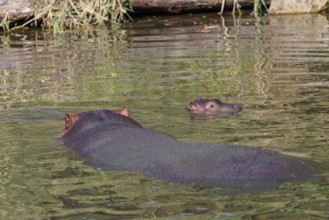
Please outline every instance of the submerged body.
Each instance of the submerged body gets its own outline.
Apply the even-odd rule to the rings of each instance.
[[[64,144],[83,156],[87,157],[93,161],[94,166],[115,170],[133,171],[141,172],[153,177],[163,180],[201,186],[244,186],[249,184],[278,183],[291,178],[301,178],[313,175],[314,169],[303,162],[271,151],[237,145],[219,144],[207,144],[180,142],[170,135],[144,128],[139,123],[128,117],[108,110],[84,112],[74,116],[74,123],[67,127],[63,135]]]
[[[235,114],[239,113],[242,109],[241,105],[239,104],[232,104],[224,103],[218,99],[208,99],[200,98],[190,102],[189,103],[186,108],[186,109],[190,114],[195,115],[209,115],[224,114],[228,115]]]

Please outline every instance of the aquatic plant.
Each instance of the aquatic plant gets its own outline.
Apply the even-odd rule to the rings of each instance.
[[[130,17],[128,13],[132,11],[132,7],[127,0],[44,0],[46,1],[33,0],[34,8],[34,17],[23,24],[12,28],[13,29],[30,26],[40,26],[47,29],[52,29],[56,33],[66,30],[79,29],[83,29],[100,26],[111,25],[120,25]],[[9,30],[8,25],[9,19],[3,19],[1,26],[5,31]]]
[[[3,31],[7,32],[11,29],[10,28],[9,13],[7,12],[4,17],[0,23],[0,27]]]
[[[262,12],[262,7],[264,7],[266,11],[268,10],[266,4],[266,0],[254,0],[253,14],[254,13],[256,15]],[[233,7],[232,12],[234,15],[237,11],[240,16],[241,14],[241,5],[237,2],[240,0],[233,0]],[[221,12],[220,10],[219,14],[223,14],[225,6],[225,1],[227,0],[221,0]]]
[[[254,0],[254,5],[253,12],[254,14],[258,14],[262,12],[262,5],[263,7],[266,11],[267,12],[268,10],[265,0]]]

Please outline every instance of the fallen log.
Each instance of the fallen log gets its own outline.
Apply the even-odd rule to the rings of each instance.
[[[30,0],[0,0],[0,19],[8,18],[6,19],[9,20],[13,22],[19,20],[26,19],[34,15],[34,8],[31,3]]]
[[[133,7],[135,13],[144,13],[149,14],[164,13],[171,14],[192,12],[211,11],[220,11],[223,3],[225,10],[232,9],[234,4],[234,0],[164,0],[130,0],[130,2]],[[254,0],[237,0],[238,4],[242,7],[242,9],[253,7]]]
[[[145,13],[149,14],[168,13],[200,12],[201,11],[220,11],[223,3],[225,10],[232,9],[235,0],[130,0],[130,4],[131,4],[133,8],[135,13]],[[0,19],[5,19],[3,18],[8,17],[12,22],[18,20],[26,19],[34,15],[35,11],[33,0],[0,0]],[[249,8],[253,6],[254,0],[238,0],[238,4],[243,8]],[[41,4],[46,4],[47,0],[37,0]]]

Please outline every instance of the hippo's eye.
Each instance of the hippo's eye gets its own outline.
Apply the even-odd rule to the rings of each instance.
[[[210,108],[214,108],[214,107],[213,103],[211,106],[210,104]]]

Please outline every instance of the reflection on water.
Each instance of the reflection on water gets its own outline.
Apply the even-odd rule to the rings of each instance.
[[[120,33],[112,33],[108,30],[98,30],[82,33],[64,33],[55,37],[48,33],[36,31],[12,33],[0,36],[0,91],[1,95],[0,114],[1,131],[0,142],[0,217],[6,219],[75,219],[83,217],[87,219],[123,219],[142,218],[199,219],[278,218],[282,219],[329,218],[329,204],[328,193],[329,161],[328,114],[329,98],[328,87],[329,27],[326,15],[268,16],[259,21],[248,15],[236,20],[229,16],[222,18],[214,14],[166,17],[150,17],[137,19]],[[254,194],[232,194],[233,189],[202,189],[162,182],[135,173],[98,171],[84,164],[82,158],[63,146],[57,138],[61,131],[64,112],[78,112],[88,109],[103,108],[120,109],[124,104],[128,104],[133,117],[146,127],[169,133],[184,141],[234,143],[267,148],[307,158],[322,170],[320,180],[285,183],[279,187],[277,191]],[[241,103],[244,111],[238,116],[207,118],[191,121],[184,109],[188,101],[202,96],[210,98],[218,97],[227,102]]]

